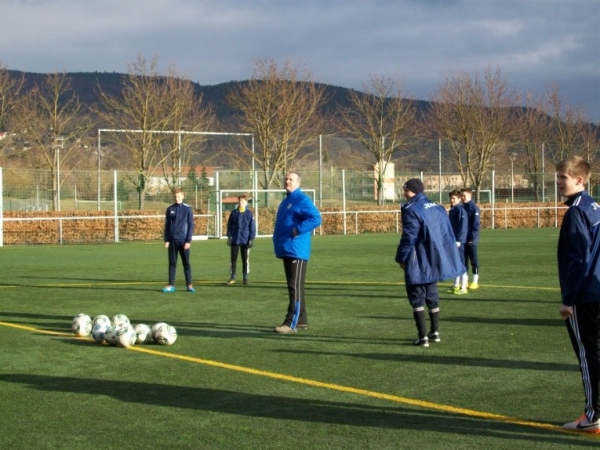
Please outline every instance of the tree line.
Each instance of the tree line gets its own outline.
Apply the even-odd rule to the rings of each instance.
[[[583,108],[566,104],[557,85],[548,86],[544,94],[538,97],[511,89],[500,68],[487,67],[480,73],[449,71],[444,80],[434,91],[426,107],[408,94],[401,76],[387,77],[373,73],[359,90],[349,90],[345,102],[333,111],[325,107],[332,99],[325,85],[317,83],[308,69],[292,60],[279,64],[271,59],[256,59],[249,79],[243,83],[231,83],[225,101],[234,113],[219,121],[215,110],[194,87],[194,83],[171,64],[165,72],[158,71],[158,56],[147,59],[141,54],[128,66],[117,93],[97,87],[97,103],[83,104],[74,92],[71,80],[65,73],[51,73],[25,90],[25,76],[15,77],[0,62],[0,130],[5,138],[0,141],[0,165],[49,170],[53,183],[53,201],[57,209],[58,170],[90,169],[97,160],[98,169],[121,169],[128,174],[128,182],[138,193],[138,207],[143,210],[147,179],[159,176],[172,188],[184,181],[182,170],[201,153],[204,167],[226,157],[237,170],[257,170],[261,173],[260,187],[266,189],[278,186],[280,173],[302,165],[311,155],[304,152],[322,135],[334,134],[356,140],[361,146],[345,149],[343,157],[346,169],[372,170],[379,203],[383,203],[383,183],[390,163],[400,166],[413,164],[420,156],[414,149],[423,141],[442,144],[451,154],[451,169],[460,173],[462,184],[478,191],[486,175],[497,166],[516,164],[528,177],[537,194],[544,166],[573,155],[582,155],[594,164],[598,147],[598,127],[590,122]],[[210,133],[232,133],[236,146],[207,147]],[[101,146],[99,130],[105,130]]]

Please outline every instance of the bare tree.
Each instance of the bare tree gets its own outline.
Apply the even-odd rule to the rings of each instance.
[[[545,155],[544,147],[550,132],[550,117],[548,113],[547,106],[542,100],[534,98],[532,94],[526,94],[525,108],[519,118],[518,139],[520,148],[522,148],[524,154],[519,159],[523,164],[523,168],[527,177],[533,186],[536,201],[540,201],[540,192],[543,182],[545,163],[544,159]]]
[[[28,142],[27,150],[33,161],[37,161],[37,167],[48,167],[51,173],[53,209],[60,210],[58,191],[61,181],[58,176],[61,170],[65,173],[74,170],[83,159],[80,153],[80,141],[84,139],[91,128],[91,123],[87,112],[72,91],[70,79],[63,73],[53,73],[46,76],[44,83],[40,86],[36,85],[28,92],[18,104],[16,111],[19,125],[24,130],[24,137]]]
[[[319,110],[326,101],[324,86],[313,83],[310,73],[302,70],[289,59],[280,68],[275,61],[256,59],[254,65],[254,72],[248,82],[232,88],[227,98],[229,105],[240,111],[239,124],[240,131],[251,134],[255,137],[256,145],[254,149],[247,139],[239,139],[243,155],[232,155],[241,164],[249,168],[248,159],[252,158],[262,168],[264,175],[261,185],[265,188],[270,188],[277,178],[279,172],[289,170],[296,162],[300,150],[315,140],[324,130],[324,121],[319,115]]]
[[[368,83],[363,84],[363,92],[349,91],[350,106],[341,111],[341,118],[343,130],[361,143],[367,151],[367,155],[359,157],[362,168],[367,164],[372,165],[376,168],[374,176],[377,192],[377,203],[381,206],[384,202],[384,181],[388,166],[394,157],[399,156],[403,150],[407,150],[407,145],[415,135],[415,109],[412,102],[404,98],[403,83],[397,78],[385,78],[379,75],[371,75]]]
[[[102,108],[96,112],[109,129],[123,130],[124,132],[111,134],[111,140],[119,149],[115,157],[117,164],[125,170],[135,169],[135,176],[129,174],[128,179],[138,192],[138,208],[143,209],[144,205],[147,181],[153,177],[158,170],[162,170],[162,174],[170,187],[181,182],[180,170],[187,161],[192,142],[198,142],[198,136],[184,131],[204,130],[210,115],[201,110],[200,106],[201,99],[195,95],[192,84],[189,80],[181,78],[172,65],[166,78],[157,71],[158,59],[156,55],[149,63],[140,53],[135,62],[129,64],[128,74],[124,77],[122,95],[117,97],[101,91]]]
[[[570,107],[561,97],[558,85],[552,85],[547,91],[547,101],[549,113],[551,117],[548,140],[548,156],[555,162],[563,160],[571,156],[576,155],[586,157],[586,151],[589,147],[590,140],[594,140],[591,134],[592,128],[588,117],[582,107]]]
[[[12,123],[14,122],[13,111],[17,108],[17,104],[20,99],[20,92],[24,83],[24,76],[12,77],[7,67],[0,62],[0,132],[5,132],[8,134],[0,143],[0,155],[4,155],[4,150],[11,145],[12,140],[10,134],[12,130]]]
[[[493,70],[488,66],[485,70],[482,77],[461,72],[451,73],[433,95],[431,109],[431,118],[433,127],[441,138],[448,142],[456,164],[465,186],[473,186],[477,192],[477,200],[480,201],[480,187],[497,150],[511,140],[515,131],[514,108],[518,103],[518,96],[515,91],[509,90],[507,81],[499,69]]]

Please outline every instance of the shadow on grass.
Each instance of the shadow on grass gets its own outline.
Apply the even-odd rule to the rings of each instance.
[[[23,374],[2,374],[0,378],[0,383],[11,383],[24,385],[31,389],[40,391],[113,397],[116,401],[170,408],[186,408],[197,411],[281,420],[291,420],[301,422],[401,430],[405,429],[431,431],[456,435],[493,437],[507,441],[522,440],[540,443],[552,443],[597,448],[597,442],[587,442],[576,436],[568,436],[561,433],[495,421],[455,415],[436,411],[409,409],[401,406],[385,407],[311,399],[257,394],[199,387],[178,386],[150,383]]]
[[[580,368],[575,364],[562,364],[538,362],[526,361],[479,358],[448,356],[433,354],[426,355],[416,354],[411,355],[395,353],[350,353],[336,352],[304,351],[295,349],[293,350],[273,350],[276,352],[288,352],[296,354],[300,353],[310,355],[333,356],[342,356],[367,359],[389,361],[456,366],[463,366],[495,368],[525,370],[546,371],[561,371],[578,372]],[[406,345],[413,345],[412,341]],[[427,350],[431,352],[431,348]]]

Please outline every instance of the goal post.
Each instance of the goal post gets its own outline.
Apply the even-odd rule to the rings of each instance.
[[[254,213],[257,229],[257,237],[272,237],[274,221],[270,228],[266,230],[259,225],[259,218],[261,214],[261,210],[269,208],[273,209],[277,208],[286,195],[285,189],[252,189],[248,190],[238,189],[224,189],[217,191],[217,211],[216,218],[217,224],[215,237],[220,238],[226,237],[226,222],[225,215],[230,211],[237,207],[237,197],[242,194],[246,194],[250,195],[248,203]],[[309,196],[314,204],[316,200],[316,189],[302,189],[302,192]]]

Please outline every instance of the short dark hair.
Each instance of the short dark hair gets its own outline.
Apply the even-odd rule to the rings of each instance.
[[[455,189],[449,192],[449,198],[453,197],[460,197],[461,191],[457,189]]]

